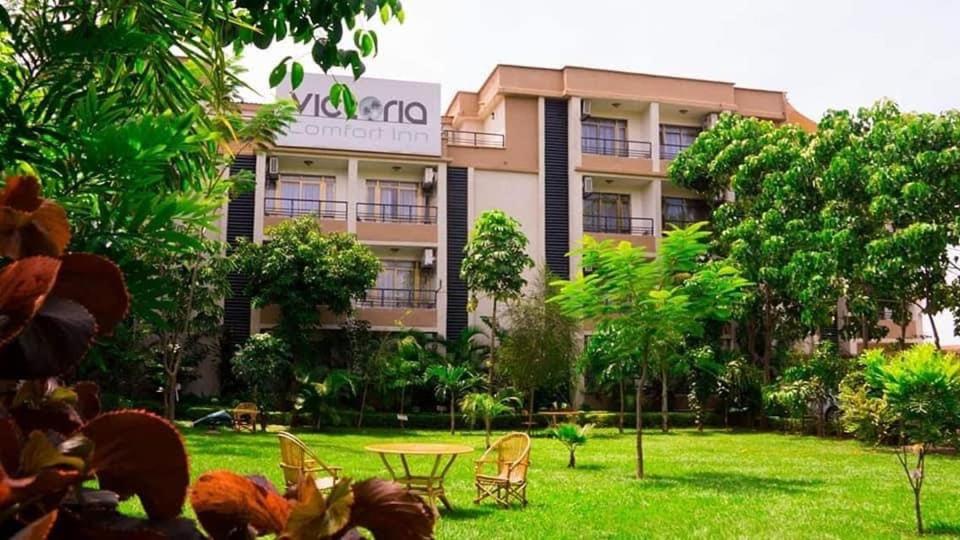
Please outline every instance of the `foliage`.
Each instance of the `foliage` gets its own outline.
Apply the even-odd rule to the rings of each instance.
[[[706,401],[717,391],[718,379],[724,367],[718,359],[714,350],[708,346],[703,346],[688,351],[679,367],[687,376],[689,408],[693,411],[696,417],[696,423],[698,430],[703,431],[706,411]]]
[[[406,331],[405,335],[401,335],[392,342],[393,350],[388,352],[380,360],[379,370],[380,386],[386,390],[399,390],[399,409],[398,416],[401,428],[405,427],[404,412],[407,388],[422,379],[422,374],[429,352],[423,344],[424,337],[412,331]]]
[[[490,438],[492,421],[494,417],[514,413],[515,407],[521,403],[516,397],[502,391],[495,395],[487,393],[471,393],[463,397],[460,404],[462,412],[472,427],[478,420],[483,420],[484,426],[486,447],[490,447]]]
[[[563,312],[559,305],[547,301],[558,292],[550,283],[554,278],[544,266],[540,271],[537,280],[526,295],[509,306],[506,316],[510,322],[510,331],[503,340],[497,369],[513,386],[529,395],[528,421],[532,421],[532,415],[535,409],[534,391],[539,388],[549,389],[569,383],[572,373],[572,366],[578,354],[577,322]]]
[[[456,337],[443,339],[441,343],[448,361],[455,365],[469,367],[472,371],[477,372],[484,368],[484,364],[489,354],[489,346],[480,342],[477,338],[483,335],[483,330],[474,326],[467,326]]]
[[[587,442],[589,432],[593,429],[593,424],[587,424],[583,426],[579,426],[575,424],[563,424],[551,430],[551,435],[567,447],[569,454],[568,468],[575,468],[576,464],[575,453],[577,448]]]
[[[298,413],[305,413],[312,416],[314,428],[318,428],[325,417],[330,419],[333,424],[339,424],[339,416],[336,406],[336,398],[342,394],[356,395],[356,376],[348,370],[338,369],[330,369],[322,377],[316,369],[298,376],[299,388],[293,409]]]
[[[734,357],[726,362],[717,379],[717,393],[724,403],[723,408],[724,426],[729,426],[729,412],[734,411],[755,411],[762,403],[762,390],[761,386],[762,374],[760,369],[742,357]]]
[[[267,333],[260,333],[252,336],[239,348],[231,360],[234,375],[245,384],[252,394],[251,399],[258,407],[261,412],[278,406],[283,402],[292,367],[292,357],[289,347],[281,338]],[[261,427],[265,430],[265,425]]]
[[[640,378],[642,361],[639,350],[630,348],[629,342],[620,334],[624,331],[618,324],[606,324],[590,335],[585,348],[578,361],[577,368],[579,372],[592,375],[593,379],[603,386],[616,385],[619,403],[618,422],[619,433],[623,433],[625,413],[625,384],[630,380]]]
[[[517,297],[526,283],[522,273],[534,264],[526,252],[528,240],[522,231],[519,222],[501,210],[489,210],[479,216],[469,237],[461,264],[461,276],[470,292],[468,310],[476,310],[479,294],[485,294],[493,300],[491,317],[489,381],[491,393],[495,368],[497,339],[500,332],[497,309],[499,303]]]
[[[785,408],[793,418],[802,419],[811,408],[814,412],[819,436],[825,436],[825,428],[831,403],[839,394],[841,382],[850,369],[850,361],[839,356],[835,343],[822,341],[812,355],[794,355],[792,362],[783,372],[767,396],[768,400]]]
[[[861,360],[860,365],[845,376],[840,385],[839,402],[842,410],[841,423],[846,432],[854,435],[859,440],[876,444],[891,442],[896,431],[895,426],[896,419],[880,389],[872,388],[867,382],[865,368]]]
[[[324,233],[314,218],[303,217],[284,221],[268,231],[271,237],[270,242],[262,244],[241,241],[237,248],[237,256],[242,269],[249,279],[247,289],[255,306],[278,305],[281,313],[276,332],[290,345],[295,361],[308,361],[310,333],[319,325],[321,306],[336,314],[350,313],[353,301],[364,297],[368,288],[373,286],[380,268],[379,260],[369,247],[363,245],[352,235],[344,233]]]
[[[458,395],[472,388],[477,382],[475,375],[465,366],[446,363],[429,365],[425,372],[425,381],[434,383],[436,396],[441,399],[448,399],[449,403],[450,433],[455,434],[455,419],[456,399]]]
[[[587,275],[580,274],[575,280],[558,282],[561,288],[555,299],[567,313],[581,320],[595,319],[599,331],[611,326],[615,328],[609,335],[620,340],[613,350],[634,352],[640,364],[637,385],[638,398],[649,366],[666,366],[667,362],[678,357],[677,353],[687,338],[703,335],[707,320],[728,320],[744,297],[743,290],[748,283],[735,268],[721,262],[705,261],[707,232],[702,230],[704,223],[666,233],[655,256],[651,258],[644,250],[626,243],[598,242],[587,236],[577,253],[582,257],[582,266],[592,271]],[[642,425],[637,425],[638,477],[642,477]],[[666,399],[663,403],[663,428],[667,427]],[[642,418],[640,400],[637,398],[637,419]],[[664,394],[666,390],[666,377],[662,377]]]

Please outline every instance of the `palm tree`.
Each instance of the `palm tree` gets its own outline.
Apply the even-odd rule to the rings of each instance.
[[[569,457],[568,468],[575,468],[576,463],[575,454],[577,447],[587,442],[587,435],[592,428],[594,424],[588,424],[581,427],[574,424],[564,424],[557,427],[552,430],[552,436],[565,445],[569,452]]]
[[[463,398],[460,405],[463,413],[470,423],[474,424],[478,419],[482,419],[484,423],[486,447],[490,446],[491,423],[494,417],[514,412],[514,406],[520,403],[516,396],[506,396],[502,392],[495,395],[480,392],[469,394]]]
[[[448,364],[434,364],[427,368],[425,375],[425,382],[435,382],[435,393],[440,399],[449,398],[450,433],[455,434],[455,416],[456,396],[474,385],[477,379],[467,367]]]
[[[451,339],[444,339],[440,341],[444,348],[449,362],[458,366],[467,366],[470,370],[478,371],[484,368],[484,364],[489,354],[489,346],[479,342],[478,337],[485,336],[483,330],[475,326],[467,326],[457,336]]]

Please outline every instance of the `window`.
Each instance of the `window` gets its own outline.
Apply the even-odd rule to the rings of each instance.
[[[663,230],[670,230],[672,225],[680,228],[701,221],[706,221],[709,217],[709,208],[705,201],[700,199],[695,199],[675,197],[664,197],[662,200],[662,210]]]
[[[691,145],[702,130],[698,127],[669,125],[660,125],[660,133],[661,159],[672,159],[681,151]]]
[[[584,197],[584,231],[591,232],[630,234],[631,228],[630,195],[613,193],[590,193]]]
[[[585,153],[626,157],[628,146],[626,139],[626,120],[620,119],[595,118],[591,117],[583,120],[581,127],[582,149]]]
[[[319,215],[330,218],[335,218],[338,211],[343,211],[336,202],[336,178],[332,176],[294,176],[282,175],[276,186],[266,191],[265,206],[268,212],[276,214],[291,216],[302,215]]]
[[[388,222],[413,222],[418,218],[419,188],[419,184],[412,182],[405,182],[382,180],[367,180],[367,203],[373,203],[370,213],[373,219]]]
[[[381,271],[378,276],[374,290],[368,292],[364,305],[375,307],[397,308],[412,307],[433,307],[428,292],[419,290],[420,280],[420,274],[419,263],[412,261],[383,260]]]

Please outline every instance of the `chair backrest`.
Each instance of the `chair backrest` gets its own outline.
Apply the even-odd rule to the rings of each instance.
[[[254,413],[258,411],[256,404],[249,402],[241,402],[236,405],[232,411],[236,414],[241,414],[245,413],[247,414]]]
[[[529,463],[529,458],[531,443],[531,439],[526,433],[512,432],[502,437],[493,443],[490,450],[496,452],[498,469],[498,474],[505,474],[509,472],[511,480],[521,480],[525,478]]]
[[[326,469],[326,465],[297,437],[287,432],[279,432],[278,436],[280,448],[281,460],[280,465],[287,485],[292,485],[298,483],[305,473],[306,469],[318,467]]]

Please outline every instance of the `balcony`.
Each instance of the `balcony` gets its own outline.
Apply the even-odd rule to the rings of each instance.
[[[275,225],[284,220],[295,217],[312,216],[319,221],[323,230],[333,232],[345,232],[347,228],[348,203],[344,201],[274,197],[264,197],[264,227],[269,227]]]
[[[584,233],[588,234],[598,240],[626,241],[637,247],[642,247],[651,252],[656,250],[656,240],[654,236],[654,219],[643,217],[609,216],[590,214],[584,214],[583,219],[583,227]]]
[[[653,171],[652,150],[652,144],[648,141],[629,140],[620,138],[609,138],[581,136],[582,168],[590,171],[620,173],[648,174]]]
[[[438,291],[426,289],[398,289],[374,288],[367,291],[365,298],[354,303],[356,318],[367,321],[375,328],[396,328],[398,323],[406,327],[435,331],[438,325],[437,299]],[[267,327],[276,325],[279,321],[281,314],[279,309],[275,304],[260,309],[260,324]],[[339,326],[345,319],[321,308],[321,323],[325,326]]]
[[[661,160],[672,160],[681,152],[690,146],[692,142],[688,144],[680,143],[670,143],[662,142],[660,145]]]
[[[443,140],[449,145],[476,148],[505,148],[505,136],[500,133],[496,133],[454,130],[444,130],[442,133]]]
[[[415,244],[436,244],[438,236],[437,217],[437,206],[397,204],[371,203],[356,203],[357,231],[358,239],[369,241],[398,242],[409,242]]]

